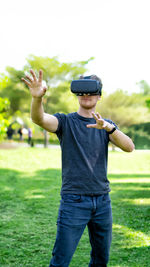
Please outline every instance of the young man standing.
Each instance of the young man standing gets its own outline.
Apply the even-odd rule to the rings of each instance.
[[[30,70],[31,76],[26,75],[26,79],[21,78],[28,86],[32,95],[31,114],[32,121],[50,132],[56,133],[59,139],[62,151],[62,177],[61,200],[57,223],[57,234],[50,264],[50,267],[68,267],[76,248],[86,226],[88,227],[90,243],[91,243],[91,257],[89,267],[106,267],[109,259],[109,253],[112,235],[112,218],[111,203],[109,193],[110,191],[109,182],[107,178],[107,167],[108,145],[109,141],[116,145],[124,151],[129,152],[133,151],[134,145],[131,139],[119,130],[113,122],[102,118],[99,113],[95,113],[97,101],[100,99],[100,95],[90,95],[86,94],[78,96],[79,106],[79,111],[67,115],[58,113],[53,115],[45,114],[42,103],[42,99],[46,92],[46,87],[42,87],[42,70],[39,71],[39,78],[37,78],[33,70]],[[91,79],[100,80],[97,76],[91,76]]]

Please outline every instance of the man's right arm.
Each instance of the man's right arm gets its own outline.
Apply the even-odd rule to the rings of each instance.
[[[58,126],[58,120],[55,116],[45,113],[43,107],[42,102],[42,98],[32,98],[31,107],[31,115],[32,121],[41,127],[50,132],[55,132],[57,130]]]
[[[26,79],[22,78],[22,81],[29,87],[31,95],[32,95],[31,112],[31,115],[32,121],[46,130],[50,132],[54,132],[57,130],[58,124],[58,120],[55,116],[45,113],[43,107],[42,103],[42,99],[46,92],[47,88],[44,86],[42,84],[43,73],[41,69],[39,72],[39,78],[37,78],[34,71],[32,70],[30,70],[30,72],[32,76],[26,75]]]

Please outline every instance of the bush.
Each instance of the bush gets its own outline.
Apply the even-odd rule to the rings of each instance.
[[[131,126],[127,129],[124,132],[131,137],[135,145],[135,148],[138,149],[150,149],[150,123],[142,123],[140,124],[136,124]]]

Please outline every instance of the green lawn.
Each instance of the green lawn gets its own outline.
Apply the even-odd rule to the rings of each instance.
[[[48,266],[55,238],[57,213],[60,199],[61,171],[60,149],[20,148],[18,149],[0,150],[0,229],[0,266],[15,267],[21,266],[44,267]],[[150,266],[150,151],[134,151],[133,153],[113,152],[109,152],[109,177],[111,184],[111,195],[113,211],[113,238],[110,258],[109,267],[146,267]],[[90,250],[87,231],[85,230],[71,263],[69,267],[84,267],[88,266]]]

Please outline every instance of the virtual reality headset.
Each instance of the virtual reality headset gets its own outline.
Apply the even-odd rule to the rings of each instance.
[[[75,80],[74,79],[71,83],[71,92],[79,96],[81,96],[85,94],[90,95],[101,95],[102,87],[102,85],[100,81],[95,80],[91,79],[91,76],[85,76],[83,79]]]

